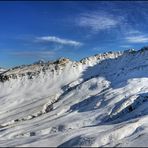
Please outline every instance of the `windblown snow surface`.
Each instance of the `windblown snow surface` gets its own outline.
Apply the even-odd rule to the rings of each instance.
[[[71,61],[64,58],[54,62],[41,63],[13,68],[0,74],[0,146],[10,147],[15,146],[43,146],[66,147],[94,146],[98,147],[115,146],[148,146],[148,62],[148,50],[139,50],[137,51],[129,50],[122,52],[111,52],[103,54],[99,54],[82,60],[78,62]]]

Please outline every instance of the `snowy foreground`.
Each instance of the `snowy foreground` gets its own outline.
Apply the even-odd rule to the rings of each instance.
[[[129,51],[109,53],[97,55],[84,59],[79,62],[73,62],[64,58],[52,63],[38,63],[26,66],[17,67],[6,71],[0,74],[0,146],[10,147],[11,146],[56,146],[54,147],[86,146],[148,146],[148,64],[148,50],[143,50],[135,51],[131,50]]]

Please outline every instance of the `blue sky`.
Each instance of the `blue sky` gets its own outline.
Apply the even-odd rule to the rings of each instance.
[[[70,2],[46,1],[42,2],[37,1],[31,2],[20,1],[7,2],[1,1],[0,4],[0,67],[11,67],[23,64],[29,64],[41,59],[50,60],[54,60],[60,57],[66,57],[75,60],[79,60],[85,57],[104,52],[111,51],[123,50],[131,48],[138,49],[148,45],[148,2],[116,1],[92,1],[76,1]]]

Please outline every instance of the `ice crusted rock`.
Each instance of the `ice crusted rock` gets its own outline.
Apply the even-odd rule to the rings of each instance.
[[[58,59],[58,60],[53,63],[56,64],[64,65],[70,61],[68,58],[62,58]]]

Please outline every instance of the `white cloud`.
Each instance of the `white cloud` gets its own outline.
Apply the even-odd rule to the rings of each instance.
[[[58,37],[52,36],[45,36],[41,37],[37,37],[36,40],[38,42],[51,42],[60,44],[64,45],[77,46],[81,46],[82,44],[82,43],[75,41],[67,39],[63,39]]]
[[[127,30],[129,31],[126,30],[125,34],[128,35],[138,35],[142,33],[138,30]]]
[[[121,48],[131,48],[131,45],[120,45]]]
[[[98,31],[112,28],[116,26],[120,23],[120,19],[119,18],[117,19],[116,17],[116,19],[112,16],[111,16],[108,14],[93,13],[89,14],[82,14],[79,19],[76,20],[76,24],[83,27],[88,27],[95,31]]]
[[[133,43],[148,43],[148,37],[144,35],[141,35],[137,36],[130,36],[125,38],[128,42]]]

